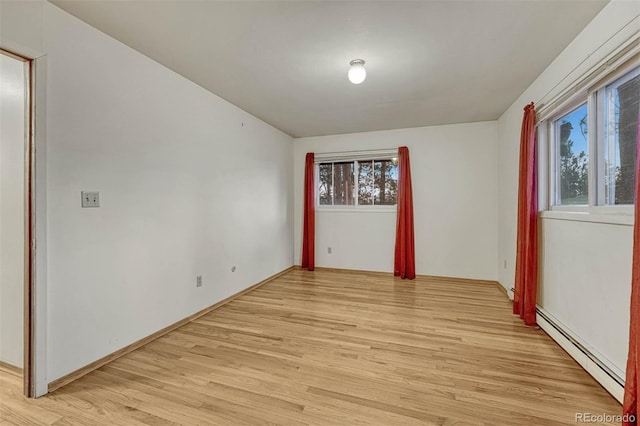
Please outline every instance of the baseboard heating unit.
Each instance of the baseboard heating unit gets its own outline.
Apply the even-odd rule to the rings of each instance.
[[[536,309],[536,320],[538,325],[590,374],[597,381],[613,396],[621,403],[623,402],[624,388],[624,373],[610,363],[572,333],[550,314],[542,308],[538,306]]]

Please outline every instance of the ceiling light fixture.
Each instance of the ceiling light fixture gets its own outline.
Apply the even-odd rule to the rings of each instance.
[[[348,77],[352,84],[360,84],[365,80],[366,76],[366,71],[364,67],[365,61],[361,59],[355,59],[350,62],[351,67],[348,72]]]

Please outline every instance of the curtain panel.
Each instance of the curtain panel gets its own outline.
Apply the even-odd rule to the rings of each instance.
[[[638,408],[639,358],[639,349],[640,343],[639,339],[640,325],[640,208],[639,204],[640,198],[640,116],[639,121],[636,138],[636,158],[635,181],[635,209],[633,255],[631,291],[629,344],[626,373],[625,390],[623,405],[623,426],[637,425],[639,412]]]
[[[303,240],[302,247],[301,267],[313,272],[315,265],[315,255],[314,251],[315,245],[315,197],[314,174],[314,153],[307,153],[305,163],[304,196]]]
[[[533,102],[524,108],[524,113],[521,131],[520,150],[520,161],[517,226],[517,246],[514,297],[513,313],[519,315],[527,325],[536,325],[536,301],[538,274],[538,243],[537,220],[538,206],[536,145],[535,108]]]
[[[409,151],[407,147],[400,147],[398,150],[398,189],[397,212],[397,219],[394,264],[394,275],[399,276],[403,279],[415,279],[415,258],[414,235],[414,224],[412,190]]]

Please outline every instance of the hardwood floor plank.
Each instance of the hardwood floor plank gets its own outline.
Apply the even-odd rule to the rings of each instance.
[[[490,283],[438,277],[419,277],[414,281],[403,281],[386,274],[372,274],[355,271],[321,270],[314,272],[295,269],[92,372],[42,398],[30,401],[21,396],[21,378],[0,368],[0,424],[39,425],[80,425],[103,424],[126,425],[345,425],[573,425],[576,412],[619,414],[622,407],[540,329],[525,326],[511,312],[511,304],[500,289]]]

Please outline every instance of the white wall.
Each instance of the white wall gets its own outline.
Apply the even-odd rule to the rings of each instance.
[[[49,382],[127,345],[292,265],[292,142],[291,138],[153,61],[92,28],[50,4],[42,4],[42,49],[47,56],[47,252],[48,256],[47,375]],[[100,191],[100,209],[80,209],[81,190]],[[196,289],[196,275],[203,275],[204,286]],[[3,44],[9,37],[3,32]]]
[[[413,184],[416,251],[416,272],[420,274],[493,280],[497,279],[497,135],[495,122],[474,123],[295,139],[294,144],[295,241],[295,263],[300,262],[302,220],[304,161],[306,152],[318,153],[378,149],[392,149],[401,146],[409,146]],[[316,211],[316,266],[393,272],[396,212],[337,212]],[[332,254],[327,254],[327,247],[332,247]]]
[[[43,52],[42,37],[42,19],[43,1],[39,0],[23,1],[25,0],[2,0],[0,3],[0,46],[5,49],[18,53],[26,57],[33,58],[40,56]]]
[[[626,366],[628,330],[631,271],[631,254],[633,249],[632,226],[619,224],[611,224],[561,220],[548,218],[542,221],[542,238],[543,242],[541,282],[538,304],[573,331],[594,351],[609,362],[609,367],[622,376]]]
[[[612,361],[620,370],[624,370],[624,359],[627,347],[631,257],[630,243],[632,226],[610,225],[543,218],[542,248],[543,256],[539,304],[562,322],[574,333]],[[498,120],[499,225],[499,281],[507,289],[513,288],[517,216],[517,197],[520,129],[524,105],[532,101],[538,103],[547,101],[608,54],[627,37],[640,29],[640,2],[614,1],[608,4]]]
[[[506,288],[513,286],[519,131],[523,105],[541,98],[568,75],[576,75],[606,54],[606,50],[630,31],[626,25],[638,12],[638,3],[613,1],[595,19],[503,115],[496,123],[481,123],[301,139],[294,142],[294,161],[290,138],[145,57],[80,22],[48,3],[1,1],[0,45],[26,53],[47,54],[47,162],[39,170],[47,170],[48,226],[49,302],[40,312],[48,311],[48,380],[55,379],[292,264],[299,263],[301,238],[303,153],[409,146],[412,156],[415,200],[417,269],[419,273],[499,280]],[[392,266],[394,214],[318,213],[318,265],[391,271]],[[100,190],[101,209],[79,209],[80,190]],[[374,226],[383,231],[356,245],[346,232],[325,232],[328,224],[335,230],[348,230],[360,235]],[[630,230],[606,233],[606,247],[625,247]],[[628,286],[628,278],[616,273],[610,276],[612,285]],[[611,323],[604,317],[602,325],[626,331],[626,324]],[[196,290],[194,283],[196,274],[204,275],[204,287]],[[611,306],[624,311],[628,305],[621,299]],[[564,240],[569,251],[579,246],[572,240]],[[323,256],[329,243],[334,250],[332,257]],[[211,159],[221,159],[222,165],[212,169]],[[348,263],[338,254],[347,252],[353,257]],[[613,336],[618,347],[627,340]],[[450,181],[439,186],[444,174]],[[229,272],[232,265],[239,266],[236,273]],[[586,258],[584,265],[597,265]]]
[[[24,251],[24,218],[25,188],[24,184],[25,164],[25,67],[22,61],[0,54],[0,361],[19,367],[23,367],[23,317],[25,252]]]

